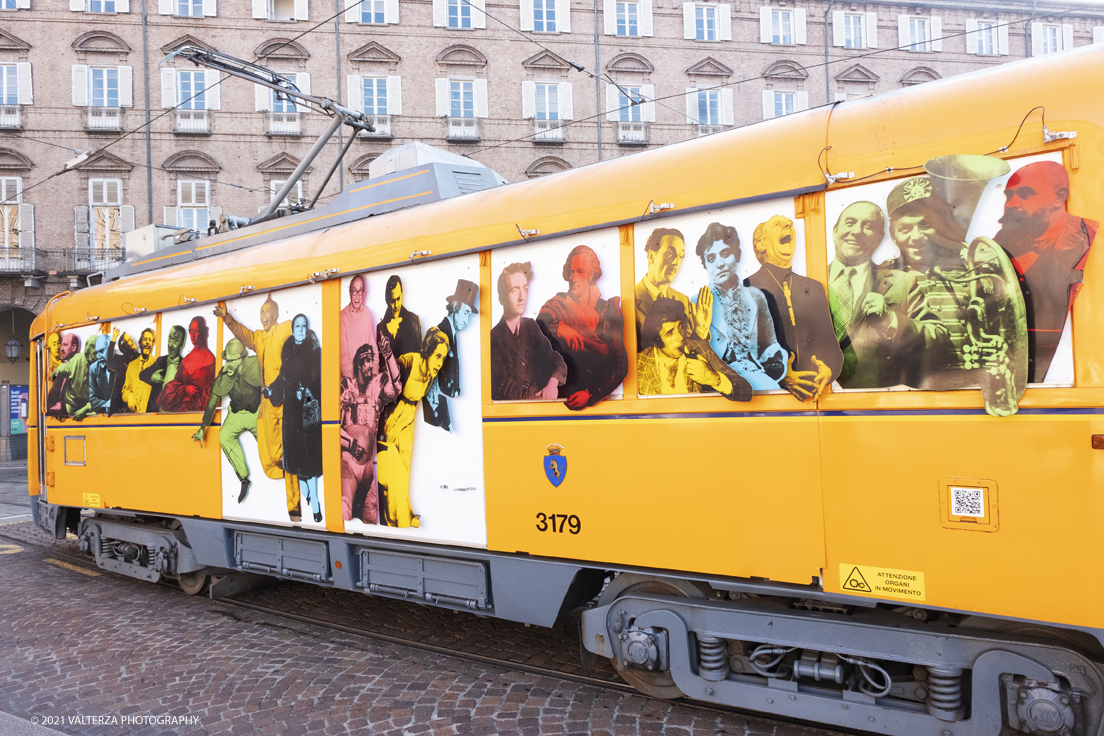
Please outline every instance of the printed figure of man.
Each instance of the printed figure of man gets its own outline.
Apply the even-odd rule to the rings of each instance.
[[[384,338],[390,341],[392,354],[399,356],[419,351],[422,344],[422,334],[419,316],[408,311],[403,305],[403,285],[400,277],[394,274],[389,277],[385,287],[386,312],[376,328],[376,339],[377,347]]]
[[[595,404],[608,396],[621,384],[627,373],[628,361],[623,341],[624,326],[619,296],[604,300],[595,282],[602,276],[601,264],[595,252],[587,245],[580,245],[570,250],[561,275],[568,285],[568,291],[556,294],[543,305],[536,319],[542,324],[554,347],[563,357],[568,368],[567,382],[559,388],[559,396],[570,410],[579,410]]]
[[[224,348],[222,368],[213,383],[201,427],[191,438],[203,444],[206,430],[210,426],[216,409],[224,397],[229,397],[229,407],[223,418],[219,434],[219,442],[223,452],[241,484],[237,503],[242,503],[246,497],[251,484],[249,468],[239,437],[246,431],[258,438],[258,415],[261,403],[262,379],[258,357],[248,355],[244,345],[239,339],[230,339]]]
[[[153,329],[147,328],[140,333],[139,342],[140,355],[127,366],[126,376],[122,391],[122,398],[131,412],[138,413],[146,413],[149,399],[151,386],[140,378],[141,372],[151,365],[156,359],[155,347],[156,337]]]
[[[164,412],[202,411],[207,403],[215,375],[215,357],[208,347],[209,330],[203,317],[197,316],[191,320],[188,330],[192,348],[181,361],[175,377],[170,381],[165,382],[158,397],[158,410]]]
[[[653,302],[641,329],[641,340],[637,357],[638,390],[641,395],[717,392],[731,399],[739,388],[750,399],[753,393],[749,384],[717,357],[706,341],[696,336],[692,330],[692,321],[681,301],[661,296]]]
[[[829,301],[835,334],[843,352],[844,362],[838,381],[846,388],[888,387],[906,383],[911,385],[915,374],[911,368],[923,360],[923,351],[946,338],[946,328],[929,308],[918,284],[920,276],[889,268],[876,267],[870,259],[885,235],[885,218],[880,208],[872,202],[860,201],[851,204],[843,210],[833,228],[835,256],[829,266]]]
[[[182,325],[173,325],[169,330],[167,341],[167,354],[158,358],[140,373],[141,380],[150,385],[150,392],[147,404],[147,410],[152,413],[160,410],[159,399],[162,388],[174,381],[179,370],[182,360],[182,351],[187,338],[187,332]]]
[[[88,372],[90,360],[80,349],[80,339],[75,333],[68,333],[63,336],[61,343],[61,354],[63,361],[53,372],[52,377],[55,381],[61,380],[60,406],[56,408],[56,415],[73,415],[89,402],[89,387]]]
[[[347,521],[355,518],[369,524],[378,524],[379,495],[376,468],[377,434],[380,417],[385,407],[396,399],[403,388],[398,365],[390,350],[390,341],[380,343],[380,354],[377,359],[375,346],[370,343],[360,346],[354,357],[353,366],[354,376],[352,380],[343,380],[341,400],[342,492],[343,519]]]
[[[685,295],[670,287],[677,274],[685,254],[685,244],[683,234],[675,229],[661,228],[653,231],[644,245],[648,265],[646,274],[636,285],[634,290],[637,328],[639,341],[640,330],[653,302],[660,297],[672,298],[682,304],[699,338],[708,339],[712,305],[712,295],[708,287],[701,287],[696,305]]]
[[[126,380],[128,365],[140,357],[140,352],[133,338],[128,333],[120,333],[117,329],[113,331],[114,346],[109,355],[107,366],[111,373],[112,379],[112,389],[109,415],[131,411],[123,399],[123,390]]]
[[[86,344],[86,355],[91,357],[88,370],[89,392],[89,402],[74,413],[74,419],[79,420],[89,415],[96,414],[109,414],[112,385],[108,367],[109,352],[112,341],[111,337],[104,334],[93,336]]]
[[[340,311],[340,366],[341,376],[350,381],[354,381],[354,357],[361,346],[368,344],[376,347],[375,329],[376,323],[365,301],[366,295],[366,285],[363,276],[358,274],[352,277],[349,284],[350,303]]]
[[[740,240],[734,227],[712,222],[697,242],[696,252],[709,276],[712,304],[709,337],[711,348],[721,359],[747,381],[754,390],[777,390],[786,371],[787,359],[786,351],[778,344],[773,321],[765,296],[757,289],[743,285],[738,275],[738,265],[741,259]]]
[[[843,364],[843,356],[835,336],[826,291],[818,281],[793,273],[791,265],[797,246],[797,239],[792,220],[777,214],[757,226],[753,235],[754,253],[762,268],[746,279],[745,284],[763,291],[770,309],[779,343],[789,354],[786,374],[779,381],[780,386],[801,400],[816,399],[839,374]]]
[[[1084,264],[1099,223],[1066,212],[1069,193],[1069,177],[1064,167],[1059,162],[1043,161],[1027,165],[1012,174],[1005,187],[1006,202],[1000,230],[993,239],[1007,251],[1018,274],[1025,302],[1028,324],[1029,356],[1029,382],[1042,382],[1051,364],[1070,308],[1082,281]]]
[[[282,350],[285,343],[292,335],[292,321],[278,322],[279,307],[270,294],[260,308],[261,329],[251,331],[235,319],[221,303],[213,312],[243,345],[256,354],[261,371],[262,385],[267,388],[279,376],[282,365]],[[285,473],[283,467],[283,432],[282,428],[283,408],[272,404],[269,398],[262,396],[258,421],[258,452],[265,475],[273,479],[284,478],[289,519],[295,522],[301,521],[299,479],[293,474]]]
[[[449,352],[430,389],[423,400],[423,419],[428,424],[451,432],[451,419],[446,397],[456,398],[460,393],[460,368],[458,354],[457,336],[469,323],[471,315],[478,313],[477,308],[478,285],[468,280],[459,279],[454,294],[446,299],[446,316],[438,326],[448,339]]]
[[[567,367],[562,356],[556,352],[534,319],[523,317],[526,308],[530,283],[533,277],[531,262],[508,264],[499,275],[497,285],[498,298],[503,307],[503,316],[491,331],[491,383],[492,400],[556,400],[560,387],[566,383]]]

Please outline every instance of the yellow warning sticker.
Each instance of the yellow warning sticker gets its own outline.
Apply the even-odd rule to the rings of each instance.
[[[844,591],[895,599],[914,601],[925,601],[925,587],[924,574],[919,572],[840,563],[840,585]]]
[[[100,494],[96,493],[87,493],[83,493],[83,506],[87,507],[98,508],[102,506]]]

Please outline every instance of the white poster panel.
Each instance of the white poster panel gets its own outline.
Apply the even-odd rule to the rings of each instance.
[[[1080,221],[1080,217],[1066,212],[1058,192],[1060,182],[1053,182],[1045,174],[1047,166],[1062,167],[1061,151],[1009,160],[1009,173],[991,179],[984,186],[963,242],[969,243],[978,237],[996,238],[1008,253],[1017,271],[1030,273],[1035,263],[1024,269],[1025,262],[1016,258],[1021,253],[1010,243],[1016,227],[1010,221],[1002,222],[1018,202],[1007,189],[1010,179],[1026,167],[1032,166],[1025,174],[1033,179],[1033,196],[1050,200],[1046,203],[1037,201],[1028,206],[1050,211],[1038,213],[1040,236],[1046,231],[1041,218],[1049,217],[1058,233],[1066,223]],[[917,169],[912,176],[826,192],[827,257],[830,264],[836,255],[833,234],[840,222],[845,209],[858,202],[867,202],[877,207],[884,224],[884,234],[870,258],[871,263],[901,269],[907,268],[891,231],[890,195],[895,188],[914,177],[926,176],[924,169]],[[1074,383],[1070,317],[1068,313],[1060,327],[1056,323],[1051,331],[1061,336],[1047,352],[1050,359],[1049,367],[1041,381],[1036,378],[1027,385],[1039,387],[1069,387]],[[977,389],[977,383],[966,386],[939,387]],[[1066,293],[1066,284],[1056,284],[1054,288]],[[843,390],[838,382],[833,390]],[[1068,179],[1064,186],[1068,197]],[[906,386],[893,386],[904,391]]]
[[[617,227],[494,250],[491,255],[492,286],[492,332],[505,329],[506,310],[503,300],[510,300],[508,279],[525,280],[512,273],[520,273],[528,279],[527,290],[514,292],[519,301],[510,314],[522,319],[518,331],[533,323],[528,320],[542,320],[544,334],[551,332],[547,326],[555,321],[554,316],[572,299],[571,270],[575,257],[584,252],[583,262],[590,259],[583,249],[588,247],[597,259],[599,276],[590,284],[598,293],[595,298],[603,300],[605,313],[620,312],[620,236]],[[492,392],[494,401],[552,401],[569,402],[578,389],[588,390],[599,400],[618,399],[623,395],[623,384],[603,385],[606,375],[616,375],[616,348],[609,346],[606,357],[609,366],[602,365],[576,380],[569,361],[568,383],[560,385],[558,394],[539,395],[553,369],[540,373],[539,386],[533,385],[530,390],[508,390],[503,372],[492,369]],[[503,357],[493,339],[491,350],[492,364],[503,365]],[[574,407],[585,411],[587,403],[581,401]],[[520,365],[512,364],[509,371],[516,371]],[[500,279],[505,289],[499,292]],[[617,337],[623,344],[623,334]]]
[[[479,256],[471,255],[342,278],[342,352],[342,499],[346,532],[481,547],[486,547],[480,371]]]
[[[213,392],[220,397],[221,425],[207,430],[207,441],[218,441],[222,449],[223,518],[324,529],[325,525],[325,491],[322,472],[321,409],[322,394],[321,357],[322,314],[320,285],[308,285],[230,300],[225,305],[230,318],[223,322],[222,368],[214,383]],[[257,412],[248,411],[256,404]]]
[[[687,301],[691,309],[699,303],[704,290],[710,291],[713,301],[711,343],[718,356],[748,381],[757,393],[780,391],[779,380],[785,369],[786,353],[780,346],[763,299],[745,299],[752,308],[747,327],[737,339],[733,326],[726,323],[720,295],[750,288],[746,280],[763,269],[761,258],[769,241],[774,250],[784,249],[791,271],[799,276],[806,276],[805,221],[796,218],[793,197],[774,199],[665,218],[636,225],[634,236],[634,261],[639,325],[644,317],[639,307],[661,294]],[[671,229],[682,239],[682,252],[665,236]],[[743,351],[725,348],[738,342],[747,344]],[[758,230],[762,247],[757,258],[755,237]],[[648,251],[649,239],[656,246],[650,259]],[[726,341],[721,333],[735,336]],[[638,351],[647,347],[640,343]]]

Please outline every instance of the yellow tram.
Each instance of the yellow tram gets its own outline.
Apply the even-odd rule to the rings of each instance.
[[[560,174],[379,214],[381,200],[419,204],[432,168],[419,166],[356,185],[332,205],[150,254],[130,276],[52,299],[34,325],[30,489],[37,522],[61,536],[70,528],[103,567],[150,580],[167,577],[196,592],[213,576],[252,572],[401,597],[544,625],[607,588],[582,617],[583,644],[647,693],[718,702],[850,728],[904,734],[1101,733],[1104,728],[1104,602],[1090,575],[1104,526],[1104,250],[1089,247],[1104,209],[1104,100],[1084,92],[1104,83],[1104,50],[1085,49],[827,107]]]

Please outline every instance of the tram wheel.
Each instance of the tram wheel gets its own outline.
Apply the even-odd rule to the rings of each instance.
[[[707,598],[706,594],[692,583],[686,581],[657,579],[633,574],[622,574],[609,583],[599,599],[598,606],[605,605],[627,595],[640,594],[656,594],[701,599]],[[623,667],[617,657],[612,657],[610,661],[622,679],[639,691],[656,698],[669,699],[684,697],[684,693],[679,689],[666,671],[649,671],[628,667]]]
[[[182,573],[177,576],[178,584],[182,591],[190,595],[196,595],[202,592],[206,588],[210,577],[201,570],[187,573]]]

